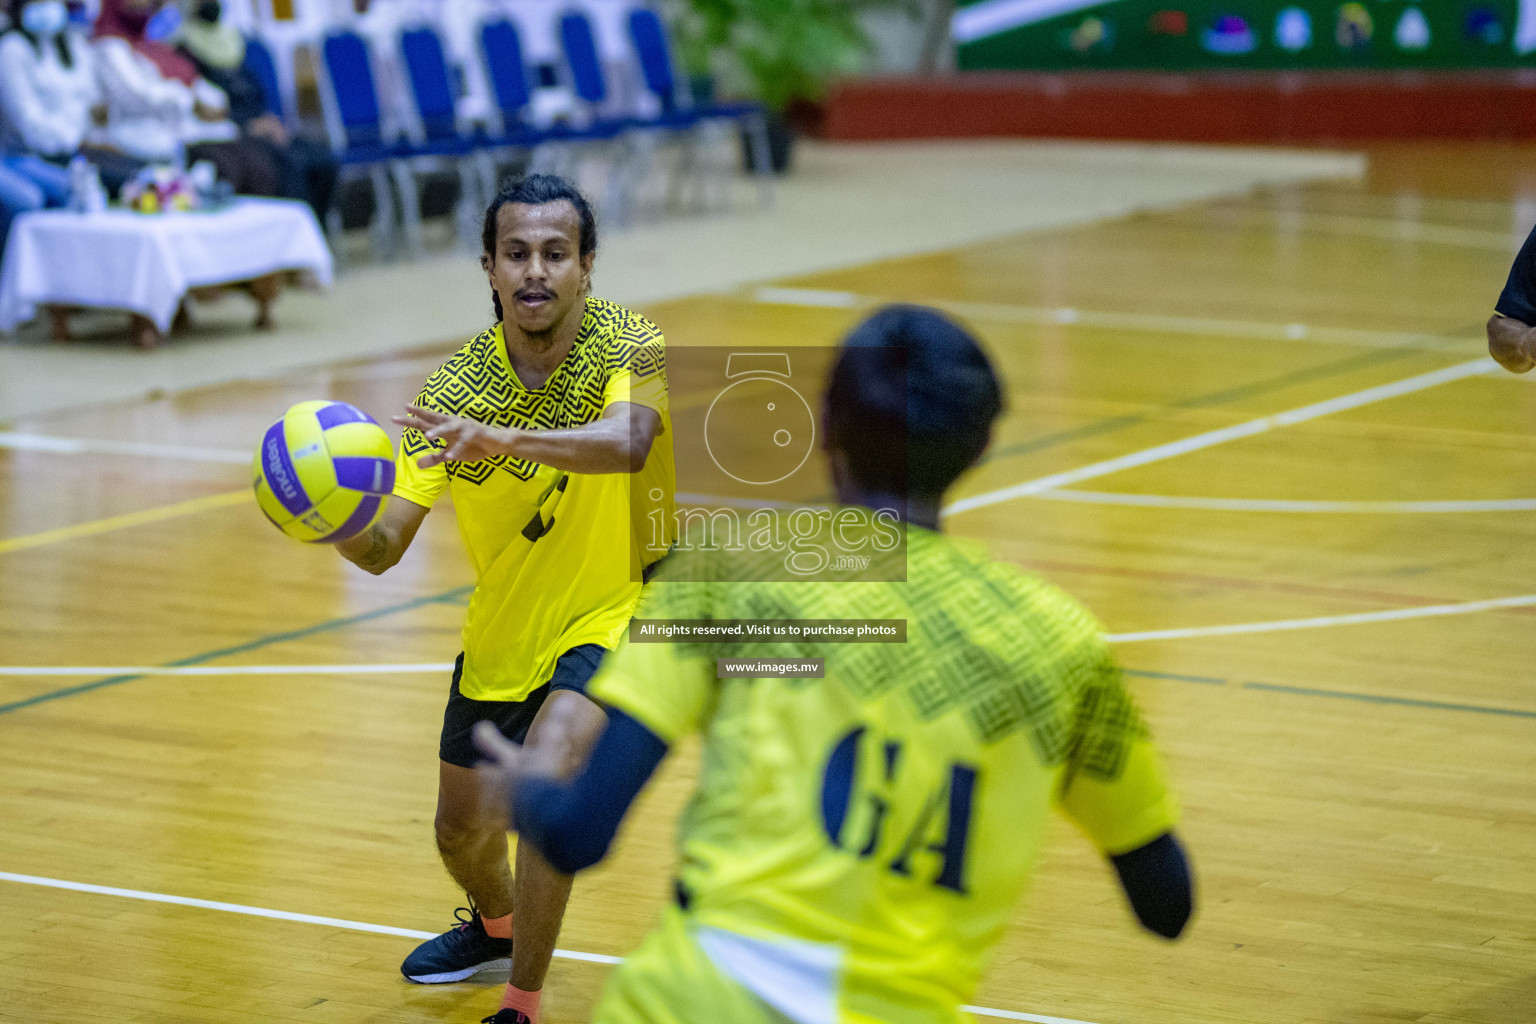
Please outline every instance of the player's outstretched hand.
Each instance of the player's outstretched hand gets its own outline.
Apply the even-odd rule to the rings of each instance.
[[[505,738],[493,723],[482,721],[475,726],[472,733],[474,743],[485,759],[476,766],[480,792],[480,815],[485,822],[507,830],[511,825],[511,799],[517,780],[521,778],[525,755],[521,747]]]
[[[447,447],[432,449],[417,462],[421,468],[430,468],[449,460],[471,462],[498,455],[509,454],[511,449],[511,431],[498,429],[470,419],[450,415],[408,404],[406,415],[392,417],[395,423],[418,430],[430,441],[443,441]]]
[[[506,828],[511,822],[511,800],[519,781],[529,777],[558,778],[562,766],[557,752],[560,748],[529,749],[509,741],[492,722],[483,721],[476,724],[472,733],[474,743],[485,759],[477,765],[480,788],[481,814],[487,822],[495,822]]]

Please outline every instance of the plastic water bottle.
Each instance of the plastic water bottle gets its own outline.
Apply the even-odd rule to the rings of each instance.
[[[71,160],[68,166],[70,178],[70,193],[68,206],[72,211],[80,213],[96,213],[107,209],[107,194],[101,181],[98,168],[84,157],[76,154]]]
[[[88,167],[88,175],[86,185],[85,213],[97,213],[105,211],[108,207],[109,196],[101,180],[99,168],[92,162]]]
[[[70,183],[70,191],[68,207],[72,211],[82,213],[87,211],[90,174],[93,168],[89,161],[81,155],[76,155],[69,161],[68,168]]]

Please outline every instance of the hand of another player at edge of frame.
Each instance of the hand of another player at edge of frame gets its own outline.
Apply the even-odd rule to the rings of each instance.
[[[507,739],[492,722],[483,721],[476,724],[472,734],[475,745],[485,759],[476,766],[480,785],[481,815],[487,821],[500,823],[504,828],[511,825],[511,798],[520,780],[531,777],[556,777],[559,766],[550,757],[541,757],[537,750],[530,750]]]
[[[408,404],[406,415],[392,417],[395,423],[418,430],[430,441],[444,441],[447,447],[428,452],[417,462],[421,468],[427,469],[447,461],[460,461],[471,462],[494,456],[511,454],[515,431],[495,428],[479,422],[426,409]]]

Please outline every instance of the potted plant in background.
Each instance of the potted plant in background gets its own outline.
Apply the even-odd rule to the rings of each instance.
[[[916,10],[916,0],[675,0],[670,11],[680,58],[699,102],[713,99],[716,93],[753,98],[764,105],[767,114],[772,170],[783,173],[790,165],[794,131],[786,114],[794,101],[821,101],[833,77],[858,71],[871,46],[859,16],[873,10]],[[750,146],[742,147],[749,169],[753,169]]]

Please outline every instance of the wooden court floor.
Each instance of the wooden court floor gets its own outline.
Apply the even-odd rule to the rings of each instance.
[[[1056,826],[1036,878],[977,997],[982,1019],[1139,1024],[1520,1024],[1536,1015],[1536,387],[1483,363],[1482,326],[1536,205],[1536,148],[1423,146],[1376,151],[1364,181],[1288,187],[1080,228],[1042,233],[647,308],[674,345],[826,344],[887,298],[943,304],[977,328],[1007,379],[1010,407],[986,463],[961,482],[947,527],[1067,587],[1095,609],[1113,637],[1178,779],[1201,893],[1197,919],[1173,946],[1138,933],[1107,868],[1067,826]],[[459,897],[438,865],[431,838],[437,731],[447,676],[421,666],[452,660],[470,575],[448,507],[435,512],[403,565],[377,579],[277,535],[249,501],[245,452],[290,402],[342,398],[384,416],[412,396],[447,346],[386,359],[10,423],[32,448],[0,448],[0,1020],[35,1022],[410,1022],[478,1020],[496,1006],[498,982],[413,988],[396,971],[416,932],[441,931]],[[668,896],[673,818],[693,780],[696,752],[685,748],[647,792],[609,862],[578,881],[560,946],[551,976],[545,1011],[552,1024],[584,1020],[613,958],[634,947]]]

